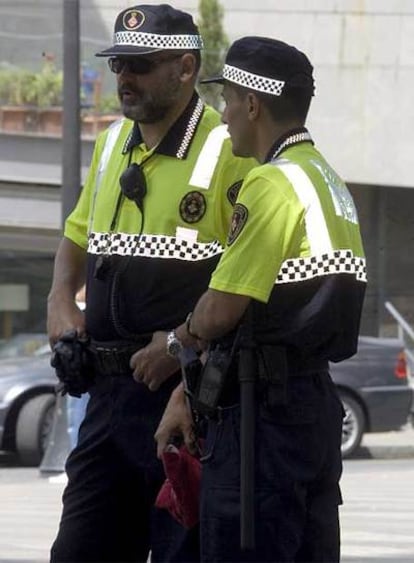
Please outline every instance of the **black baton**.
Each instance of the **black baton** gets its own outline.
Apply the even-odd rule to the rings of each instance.
[[[253,550],[255,546],[255,518],[254,501],[255,479],[255,369],[254,354],[250,337],[245,343],[243,338],[242,346],[239,352],[239,371],[241,420],[240,425],[240,449],[241,453],[240,466],[240,544],[242,550]],[[245,327],[250,334],[249,318]]]

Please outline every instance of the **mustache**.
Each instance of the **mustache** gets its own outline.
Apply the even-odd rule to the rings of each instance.
[[[125,82],[127,83],[119,84],[117,88],[118,96],[122,96],[124,94],[136,94],[138,95],[142,93],[140,89],[138,89],[133,85],[129,83]]]

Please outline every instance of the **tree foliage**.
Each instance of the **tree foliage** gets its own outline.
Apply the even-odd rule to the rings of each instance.
[[[199,4],[198,8],[199,14],[198,24],[199,30],[204,42],[204,50],[202,56],[202,63],[200,71],[200,79],[206,78],[220,74],[222,70],[226,52],[229,45],[228,39],[223,27],[223,20],[224,10],[218,0],[199,0]],[[220,97],[221,87],[215,84],[209,85],[200,85],[200,93],[207,102],[217,108],[220,106]]]
[[[45,61],[40,71],[36,72],[22,68],[13,66],[0,68],[0,103],[15,105],[31,105],[42,108],[61,104],[62,98],[63,75],[62,71],[57,71],[53,62]]]

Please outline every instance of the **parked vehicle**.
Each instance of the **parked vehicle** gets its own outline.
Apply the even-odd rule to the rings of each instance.
[[[342,448],[343,458],[353,454],[360,444],[364,433],[397,430],[407,423],[413,407],[413,398],[414,388],[405,357],[403,346],[400,340],[368,337],[361,337],[359,341],[359,350],[355,356],[342,362],[331,364],[331,374],[338,389],[346,414],[343,425]],[[0,360],[0,449],[17,453],[23,465],[36,466],[40,464],[47,446],[49,434],[52,428],[55,404],[55,388],[57,381],[54,371],[50,365],[50,350],[47,344],[36,351],[35,355],[4,360]]]
[[[21,464],[27,466],[35,466],[39,465],[46,449],[49,435],[52,428],[54,414],[56,377],[50,365],[50,350],[48,345],[44,345],[31,355],[9,358],[0,360],[0,449],[8,452],[17,453]]]
[[[414,409],[413,404],[414,386],[406,359],[403,344],[399,339],[388,338],[360,337],[358,351],[353,357],[338,363],[332,363],[330,367],[332,377],[337,387],[344,406],[345,414],[342,439],[342,457],[347,457],[354,453],[360,445],[364,433],[371,432],[381,432],[398,430],[409,421],[410,415]]]
[[[48,343],[48,338],[46,333],[20,333],[6,340],[0,341],[0,359],[13,358],[24,356],[30,356],[36,352],[41,347]]]

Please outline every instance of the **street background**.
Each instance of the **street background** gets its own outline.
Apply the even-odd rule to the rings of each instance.
[[[414,429],[408,425],[400,432],[365,435],[360,451],[353,459],[345,460],[341,486],[345,504],[341,508],[342,542],[342,561],[351,563],[368,562],[408,563],[414,560]],[[0,457],[0,563],[47,563],[49,548],[56,532],[60,513],[60,502],[64,484],[51,483],[46,476],[41,476],[37,469],[17,467],[8,456]]]

